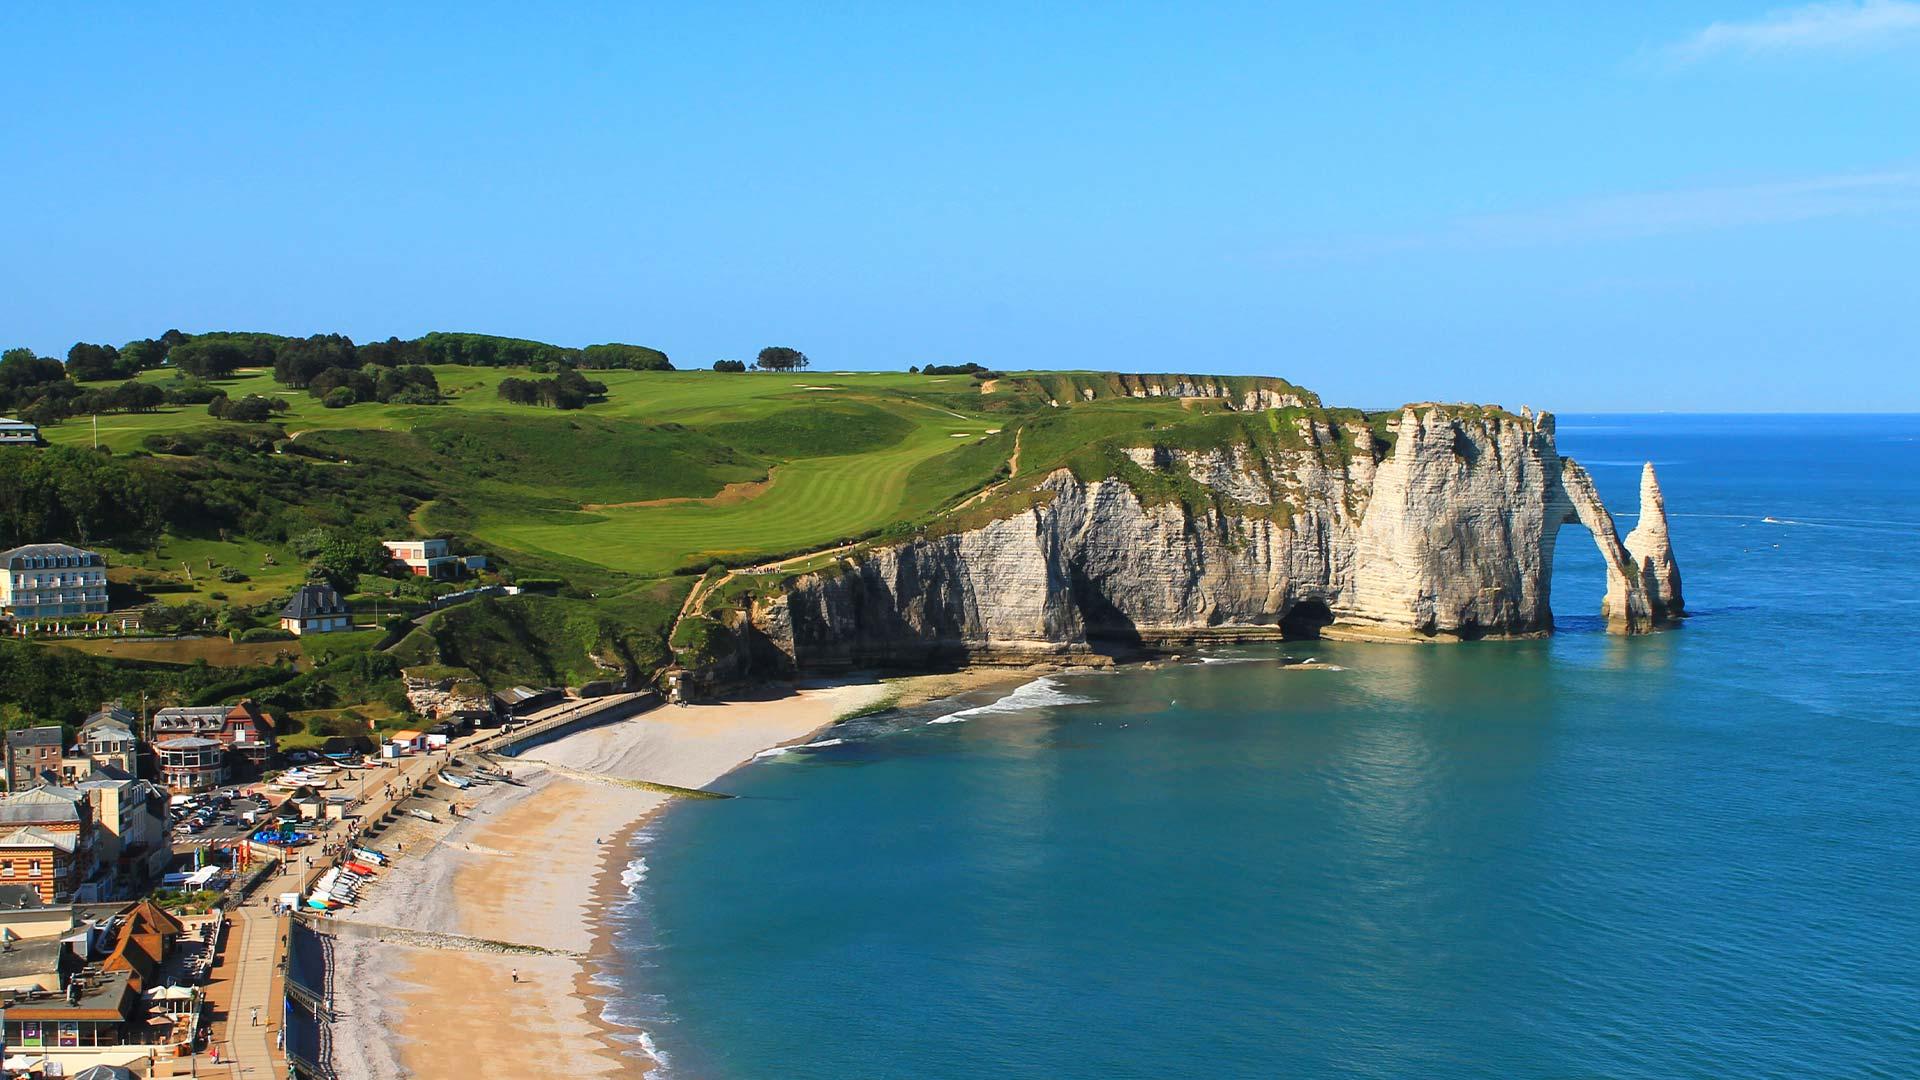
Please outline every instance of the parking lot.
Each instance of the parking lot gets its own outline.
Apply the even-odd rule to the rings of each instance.
[[[229,844],[245,837],[261,822],[265,820],[270,808],[266,799],[241,794],[252,785],[228,787],[209,792],[172,807],[169,838],[176,849],[192,847]],[[248,822],[249,814],[253,815],[253,823]]]

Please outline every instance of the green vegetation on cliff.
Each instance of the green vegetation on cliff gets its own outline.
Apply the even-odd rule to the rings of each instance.
[[[147,403],[89,421],[47,414],[47,448],[0,451],[0,540],[84,542],[109,554],[117,607],[142,607],[150,627],[187,635],[165,648],[97,650],[150,663],[35,644],[12,657],[59,656],[7,700],[68,720],[95,698],[146,689],[168,703],[243,693],[315,717],[403,717],[402,669],[455,672],[491,687],[650,678],[674,659],[710,660],[719,640],[706,620],[677,618],[699,580],[695,611],[718,614],[775,589],[791,573],[834,572],[868,545],[977,526],[1045,500],[1037,485],[1061,468],[1085,480],[1123,478],[1147,501],[1285,515],[1287,506],[1244,507],[1145,450],[1243,452],[1258,468],[1303,448],[1338,466],[1358,451],[1354,430],[1369,429],[1383,453],[1393,417],[1322,408],[1313,394],[1281,379],[1081,372],[803,373],[673,371],[658,351],[615,343],[575,349],[520,339],[444,333],[358,345],[344,338],[219,333],[75,349],[107,394],[45,389],[56,373],[31,355],[10,360],[18,392],[87,403]],[[479,584],[520,582],[545,592],[470,600],[424,616],[429,600],[450,589],[395,576],[378,553],[377,540],[440,535],[490,563]],[[269,642],[279,603],[316,573],[341,585],[363,630],[329,640]],[[524,387],[576,376],[592,387],[562,411],[524,408]],[[244,423],[211,415],[250,398],[275,404]],[[185,365],[152,366],[177,352]]]

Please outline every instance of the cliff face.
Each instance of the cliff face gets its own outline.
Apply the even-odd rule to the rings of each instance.
[[[1029,507],[976,528],[873,550],[831,571],[806,575],[750,612],[753,635],[795,667],[962,658],[1008,660],[1132,645],[1309,634],[1330,622],[1344,632],[1383,637],[1530,635],[1551,631],[1548,587],[1559,526],[1576,521],[1590,529],[1610,569],[1603,610],[1617,632],[1641,633],[1680,613],[1679,583],[1650,466],[1643,486],[1641,527],[1623,544],[1583,468],[1557,455],[1552,417],[1432,406],[1404,410],[1389,449],[1358,421],[1342,427],[1304,419],[1287,449],[1236,444],[1199,451],[1150,445],[1129,448],[1125,455],[1151,479],[1205,488],[1207,503],[1140,495],[1160,483],[1130,483],[1125,475],[1087,481],[1064,469],[1045,477]]]

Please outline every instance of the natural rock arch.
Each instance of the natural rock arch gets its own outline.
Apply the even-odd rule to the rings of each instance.
[[[1552,556],[1560,526],[1576,522],[1587,529],[1606,564],[1607,585],[1601,612],[1610,632],[1630,634],[1645,633],[1685,615],[1680,578],[1670,544],[1663,498],[1653,464],[1647,462],[1642,471],[1639,521],[1623,542],[1619,536],[1613,517],[1600,500],[1589,473],[1574,460],[1562,458],[1557,498],[1549,504],[1547,528],[1542,538],[1543,563],[1548,579],[1546,593],[1551,591]]]

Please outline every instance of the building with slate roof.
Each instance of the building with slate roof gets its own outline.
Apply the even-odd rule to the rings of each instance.
[[[38,544],[16,547],[0,553],[0,614],[19,620],[55,620],[107,612],[108,606],[106,563],[101,555],[65,544]]]
[[[230,775],[225,744],[217,739],[198,736],[182,736],[156,740],[153,748],[160,772],[161,781],[172,793],[181,794],[208,790],[226,783]]]
[[[58,725],[44,725],[6,732],[5,761],[8,786],[12,791],[23,791],[38,784],[42,773],[51,770],[57,772],[64,743],[63,729]]]
[[[349,611],[339,592],[327,584],[305,585],[297,591],[281,613],[282,628],[297,635],[350,630],[352,626]]]

